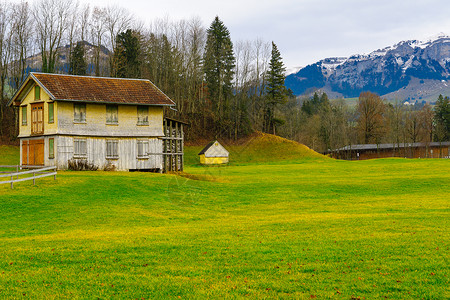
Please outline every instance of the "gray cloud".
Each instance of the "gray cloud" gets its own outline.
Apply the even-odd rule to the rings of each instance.
[[[336,56],[347,56],[358,53],[366,53],[408,39],[422,39],[440,32],[450,34],[450,20],[447,15],[450,10],[450,1],[446,0],[287,0],[237,0],[221,1],[193,0],[189,1],[167,0],[159,2],[144,0],[117,1],[116,4],[125,7],[147,22],[159,17],[168,16],[173,19],[185,19],[198,15],[207,27],[215,16],[219,15],[229,29],[233,40],[252,40],[260,37],[268,41],[274,41],[278,46],[288,68],[307,65],[325,57]],[[104,6],[112,3],[105,0],[94,0],[88,3]]]

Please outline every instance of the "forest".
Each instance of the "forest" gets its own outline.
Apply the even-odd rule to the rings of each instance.
[[[18,112],[6,105],[29,71],[83,75],[149,79],[177,103],[175,108],[167,109],[166,115],[190,123],[185,136],[189,140],[218,138],[236,140],[257,131],[272,133],[300,142],[320,152],[356,143],[397,143],[442,141],[450,139],[450,107],[448,97],[440,97],[434,106],[405,106],[401,102],[389,103],[375,94],[368,92],[361,94],[356,107],[348,106],[343,99],[330,100],[325,93],[316,93],[312,96],[297,97],[283,86],[286,72],[280,51],[274,41],[265,41],[260,38],[233,42],[230,31],[217,15],[206,27],[198,16],[187,20],[171,20],[167,17],[145,23],[134,16],[126,8],[115,6],[93,7],[68,0],[38,0],[31,5],[27,2],[1,2],[0,10],[0,143],[16,143]]]

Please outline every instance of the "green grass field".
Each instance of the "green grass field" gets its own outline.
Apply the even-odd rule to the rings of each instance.
[[[18,183],[12,191],[8,185],[0,185],[0,298],[42,298],[105,299],[118,298],[137,299],[271,298],[404,299],[450,299],[450,250],[450,160],[420,160],[388,159],[353,162],[337,161],[316,155],[307,156],[309,150],[287,145],[286,153],[274,143],[267,153],[254,141],[252,145],[235,146],[236,157],[228,167],[203,167],[196,164],[197,146],[186,149],[188,165],[184,176],[118,172],[59,172],[56,182],[51,178],[39,179],[35,187],[29,182]],[[296,151],[303,158],[295,159],[288,154]]]

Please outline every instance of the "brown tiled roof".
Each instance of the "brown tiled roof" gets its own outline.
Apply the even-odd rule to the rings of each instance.
[[[68,75],[36,73],[31,73],[31,77],[39,83],[50,93],[50,97],[54,100],[91,102],[133,104],[156,105],[174,105],[174,102],[153,84],[150,80],[136,79],[126,79]]]

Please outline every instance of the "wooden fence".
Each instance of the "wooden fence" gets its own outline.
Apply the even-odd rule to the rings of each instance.
[[[16,172],[8,172],[5,174],[0,174],[0,178],[9,178],[6,180],[0,180],[0,184],[4,184],[11,183],[11,189],[15,188],[14,187],[14,183],[20,182],[22,181],[33,180],[33,185],[35,185],[35,181],[36,179],[50,176],[54,176],[54,180],[56,180],[56,176],[57,174],[56,170],[56,166],[49,167],[35,166],[28,166],[25,168],[33,170],[23,171],[18,171],[23,167],[19,166],[4,166],[0,165],[0,168],[11,168],[16,169]],[[24,175],[28,175],[30,177],[19,178],[19,177]],[[0,172],[3,173],[5,172]]]

